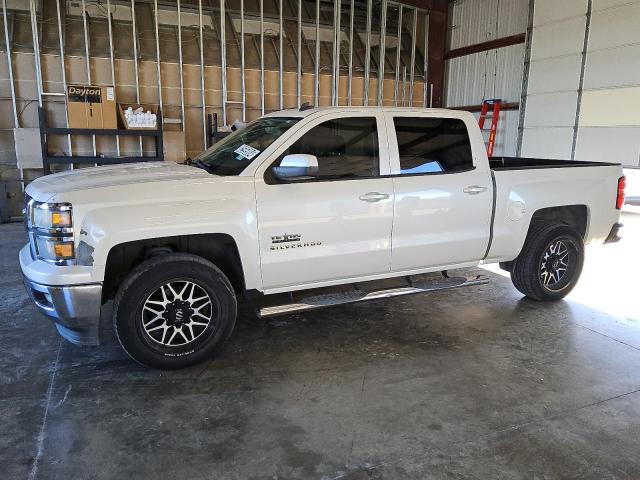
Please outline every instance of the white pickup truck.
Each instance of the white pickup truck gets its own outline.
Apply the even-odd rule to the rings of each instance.
[[[43,177],[27,185],[25,215],[30,242],[19,253],[27,290],[39,309],[53,319],[59,332],[73,343],[96,344],[107,329],[103,305],[113,299],[113,326],[122,346],[138,363],[157,368],[180,368],[203,360],[221,347],[233,332],[239,300],[253,304],[261,316],[482,283],[486,277],[454,277],[446,271],[497,262],[510,273],[516,289],[538,302],[563,298],[576,284],[582,269],[585,243],[617,241],[625,181],[619,164],[513,158],[487,158],[483,137],[473,116],[467,112],[433,109],[338,107],[279,111],[254,121],[202,153],[189,165],[154,162],[80,169]]]

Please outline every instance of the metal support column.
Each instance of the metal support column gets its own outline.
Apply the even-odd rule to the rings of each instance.
[[[366,43],[365,47],[364,80],[364,90],[363,105],[367,106],[369,102],[370,67],[371,45],[371,35],[372,13],[372,0],[367,0],[366,25]]]
[[[181,22],[181,0],[177,0],[177,15],[178,37],[179,70],[180,80],[179,78],[180,86],[181,114],[181,123],[182,131],[185,132],[185,121],[186,123],[185,114],[184,87],[183,72],[183,62]]]
[[[443,99],[443,88],[445,77],[445,62],[442,61],[446,52],[446,40],[448,25],[448,9],[443,11],[433,10],[429,12],[428,45],[429,52],[428,59],[428,73],[430,89],[429,97],[431,107],[441,107]]]
[[[40,60],[40,55],[39,40],[37,18],[37,12],[35,0],[30,0],[30,10],[32,33],[35,66],[36,72],[36,76],[38,100],[38,105],[42,107],[42,94],[43,90],[42,81],[42,76]]]
[[[425,24],[424,28],[425,30],[424,37],[425,35],[424,44],[424,52],[423,56],[424,60],[423,71],[423,79],[424,83],[423,88],[423,107],[432,106],[427,103],[428,79],[428,60],[429,54],[428,50],[429,22],[429,15],[425,15]]]
[[[412,34],[411,43],[411,56],[410,75],[409,98],[409,106],[412,107],[413,105],[414,83],[415,75],[415,65],[416,47],[417,25],[418,10],[414,8],[413,11]]]
[[[265,73],[264,50],[264,0],[260,0],[260,68],[260,87],[261,109],[261,115],[265,115]]]
[[[161,114],[163,113],[162,86],[161,73],[160,47],[159,44],[159,35],[158,12],[158,0],[154,0],[154,25],[155,33],[156,51],[157,73],[158,97],[158,103]]]
[[[227,104],[228,100],[227,81],[226,45],[226,21],[225,0],[220,0],[220,39],[221,57],[222,103],[222,124],[227,126]]]
[[[279,109],[282,110],[284,109],[283,79],[283,61],[284,57],[283,46],[283,0],[279,0]]]
[[[246,92],[245,69],[245,49],[244,18],[244,0],[240,0],[240,4],[241,26],[240,30],[241,70],[241,90],[242,112],[242,122],[246,122]]]
[[[339,95],[339,80],[341,44],[341,0],[334,0],[333,45],[333,57],[332,88],[332,105],[334,106],[338,105]]]
[[[107,16],[109,40],[110,54],[110,59],[111,79],[115,94],[116,83],[115,72],[115,62],[114,58],[113,37],[112,18],[111,7],[111,1],[107,0]],[[116,136],[116,152],[117,156],[120,156],[120,140],[119,136]],[[65,92],[66,90],[66,83],[64,79],[65,77],[63,71],[63,82],[65,85]],[[59,11],[59,1],[55,0],[58,7],[58,13]],[[61,53],[62,51],[62,37],[61,39]],[[69,147],[72,145],[69,143]],[[69,141],[70,142],[70,135],[69,137]],[[64,64],[63,69],[64,71]]]
[[[528,96],[527,94],[528,90],[531,56],[532,38],[533,32],[534,0],[529,0],[528,5],[528,14],[526,35],[524,61],[524,65],[521,92],[518,125],[518,132],[517,139],[516,156],[521,156],[522,146],[524,131],[524,123]]]
[[[581,106],[584,87],[585,72],[588,52],[589,39],[592,17],[593,0],[587,0],[587,6],[585,27],[583,47],[581,54],[581,66],[579,79],[578,92],[576,104],[576,109],[572,140],[571,155],[571,160],[575,160],[575,154],[577,146],[580,120]]]
[[[199,28],[199,41],[201,80],[201,91],[202,113],[202,117],[203,139],[204,149],[208,148],[208,131],[206,111],[206,102],[205,79],[204,59],[203,48],[203,23],[202,4],[202,0],[198,0]]]
[[[135,0],[131,0],[131,10],[132,26],[133,42],[134,64],[135,79],[136,97],[136,103],[140,104],[139,72],[138,55],[138,43],[136,23]],[[140,156],[144,156],[143,142],[142,137],[139,137],[139,144]]]
[[[9,37],[7,14],[6,0],[3,0],[3,19],[5,39],[7,62],[10,86],[14,124],[15,128],[20,128],[18,115],[17,112],[16,98],[14,80],[10,38]]]
[[[398,105],[399,76],[400,71],[402,40],[402,32],[403,10],[403,6],[399,4],[398,9],[398,17],[397,32],[396,61],[395,67],[394,86],[394,95],[393,99],[394,107]]]
[[[401,103],[404,108],[406,105],[406,96],[407,70],[406,66],[403,66],[402,81],[402,90]]]
[[[83,29],[85,44],[85,52],[87,85],[91,85],[92,82],[91,77],[90,54],[90,41],[87,22],[87,18],[86,5],[85,0],[82,0],[81,4],[82,8],[83,24]],[[96,139],[95,134],[92,137],[93,157],[97,156]]]
[[[378,74],[377,97],[377,105],[381,106],[383,102],[384,87],[383,83],[384,81],[384,74],[386,58],[385,59],[386,49],[385,45],[386,37],[387,7],[387,0],[382,0],[381,5],[381,20],[379,46],[380,50],[379,55]]]
[[[8,31],[8,24],[7,13],[6,0],[3,0],[3,19],[5,38],[7,60],[9,77],[14,121],[15,128],[20,128],[19,118],[17,112],[16,97],[14,81],[10,38]],[[25,188],[24,173],[23,169],[19,167],[19,176],[21,189],[24,193]]]
[[[301,104],[301,94],[302,72],[302,0],[298,0],[298,18],[297,41],[297,48],[298,52],[297,59],[297,107],[300,108]]]
[[[355,1],[351,0],[350,5],[350,18],[349,35],[348,70],[348,98],[347,100],[348,106],[352,106],[352,88],[353,66],[353,43],[354,19]]]
[[[316,24],[315,47],[315,59],[314,92],[314,102],[316,107],[320,106],[319,105],[319,96],[320,54],[320,0],[316,0]]]
[[[38,33],[37,16],[37,11],[35,3],[35,0],[30,0],[30,13],[32,30],[32,34],[34,54],[34,58],[36,73],[38,105],[42,108],[42,94],[43,90],[42,83],[42,78],[40,60],[39,37]],[[25,187],[24,176],[24,172],[21,168],[19,171],[21,187],[23,192]]]

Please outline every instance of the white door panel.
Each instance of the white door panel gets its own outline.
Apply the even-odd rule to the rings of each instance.
[[[391,260],[391,232],[393,220],[393,179],[379,176],[389,174],[389,156],[383,115],[377,111],[353,111],[329,114],[318,112],[275,152],[271,159],[263,164],[256,172],[256,193],[263,288],[270,289],[308,285],[337,279],[389,273]],[[318,158],[319,178],[284,183],[270,176],[271,167],[281,156],[292,153],[314,155]],[[369,171],[362,170],[363,165],[369,165]],[[367,127],[357,125],[362,120]],[[369,164],[364,159],[372,159]]]
[[[491,188],[479,194],[465,194],[462,189],[468,186],[488,186],[486,177],[474,171],[448,175],[400,176],[394,178],[394,189],[396,198],[393,237],[392,270],[399,271],[407,269],[460,263],[479,260],[484,256],[488,241],[491,206]]]
[[[423,127],[417,119],[427,117],[436,117],[436,121],[442,120],[442,113],[390,112],[386,117],[390,154],[390,164],[394,184],[395,208],[392,238],[392,254],[391,271],[399,271],[480,261],[484,256],[489,242],[493,188],[482,139],[477,128],[466,115],[450,114],[458,130],[443,126],[443,131]],[[409,129],[403,140],[405,164],[401,164],[394,117],[410,117],[403,120],[405,127]],[[471,133],[468,144],[460,143],[459,138],[464,139],[465,127]],[[454,168],[451,172],[447,174],[447,168]]]
[[[390,178],[344,181],[312,182],[296,184],[270,185],[263,184],[258,187],[258,212],[263,285],[267,288],[304,284],[342,278],[388,272],[390,267],[391,237],[391,228],[393,216],[393,184]],[[363,201],[359,197],[373,192],[388,195],[388,198],[374,202]],[[280,238],[286,235],[291,236],[284,239]]]

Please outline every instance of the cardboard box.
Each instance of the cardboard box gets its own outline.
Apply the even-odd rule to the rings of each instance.
[[[125,129],[130,130],[156,130],[158,127],[158,122],[156,119],[156,125],[153,127],[142,127],[138,126],[134,127],[129,125],[123,112],[128,109],[127,108],[131,107],[134,111],[141,107],[145,112],[149,111],[152,113],[157,115],[158,109],[156,106],[139,104],[118,104],[118,109],[120,118],[123,125]]]
[[[66,93],[69,128],[117,129],[117,119],[115,95],[114,87],[87,86],[79,85],[68,85]]]

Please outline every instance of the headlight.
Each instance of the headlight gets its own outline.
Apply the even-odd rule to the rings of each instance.
[[[48,260],[68,260],[74,258],[74,243],[72,239],[69,240],[60,238],[36,236],[35,238],[38,255],[41,259]]]
[[[67,204],[49,204],[43,203],[41,204],[37,204],[33,210],[33,226],[39,229],[49,229],[72,228],[72,223],[71,206]]]
[[[31,202],[31,213],[27,207],[27,224],[29,229],[32,251],[37,258],[45,261],[62,265],[73,263],[75,257],[73,231],[72,208],[69,203],[39,203]]]

